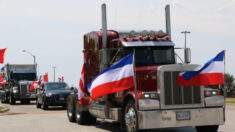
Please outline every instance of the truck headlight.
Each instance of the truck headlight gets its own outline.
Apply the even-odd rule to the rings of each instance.
[[[13,89],[13,93],[18,93],[18,90],[17,89]]]
[[[218,91],[209,91],[205,90],[204,93],[206,97],[215,96],[219,95],[218,94]]]
[[[50,93],[47,93],[46,96],[48,97],[50,97],[54,94]]]
[[[145,99],[159,99],[159,94],[156,92],[143,92],[142,94],[144,95],[142,96],[144,100]]]

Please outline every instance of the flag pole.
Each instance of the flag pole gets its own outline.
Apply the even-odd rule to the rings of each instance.
[[[135,102],[137,109],[138,107],[138,101],[137,103],[138,98],[137,87],[136,74],[136,69],[135,56],[135,52],[136,52],[134,47],[133,52],[133,63],[134,77],[134,87],[135,99],[136,101]]]
[[[225,63],[226,59],[226,50],[224,50],[224,101],[225,101],[223,110],[224,120],[224,122],[226,118],[225,115],[226,102],[227,90],[226,86],[225,85],[225,67],[226,61]]]

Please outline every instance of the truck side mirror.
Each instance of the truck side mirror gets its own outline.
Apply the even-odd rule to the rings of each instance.
[[[190,48],[186,48],[185,51],[185,63],[187,64],[191,62],[191,49]]]

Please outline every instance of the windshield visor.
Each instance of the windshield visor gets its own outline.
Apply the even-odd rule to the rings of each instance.
[[[134,51],[132,50],[135,49],[135,60],[136,66],[149,66],[158,65],[173,64],[175,63],[174,48],[172,47],[128,47],[130,48],[126,48],[126,52],[124,53],[128,54]]]

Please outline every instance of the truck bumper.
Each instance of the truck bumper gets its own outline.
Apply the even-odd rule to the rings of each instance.
[[[14,99],[17,100],[36,100],[36,94],[27,94],[27,96],[26,97],[22,97],[18,94],[13,94]]]
[[[223,125],[224,123],[224,110],[222,107],[219,107],[215,108],[207,108],[189,109],[169,110],[164,110],[144,111],[138,111],[138,117],[139,125],[139,129],[147,129],[164,128],[175,127],[194,126],[198,126],[217,125]],[[175,114],[179,112],[189,112],[190,114],[190,118],[186,120],[181,120],[177,119],[177,114]]]

